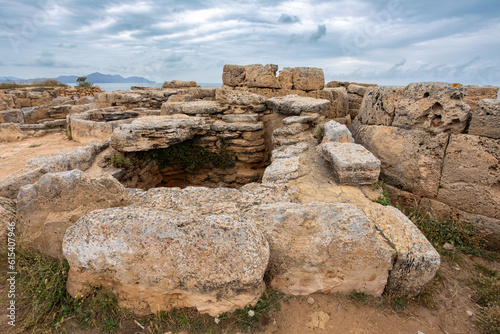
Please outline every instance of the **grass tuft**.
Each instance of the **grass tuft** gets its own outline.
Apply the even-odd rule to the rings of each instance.
[[[481,264],[477,264],[475,265],[479,272],[479,276],[473,282],[476,288],[475,293],[472,300],[481,307],[481,314],[477,321],[479,326],[483,331],[485,333],[500,334],[500,274],[497,270],[485,266]]]

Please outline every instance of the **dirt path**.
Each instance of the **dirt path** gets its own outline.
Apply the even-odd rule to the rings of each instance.
[[[39,155],[67,151],[69,151],[84,144],[68,140],[66,134],[60,133],[52,133],[37,137],[29,137],[17,142],[0,142],[0,181],[12,173],[23,168],[26,163],[31,159]]]

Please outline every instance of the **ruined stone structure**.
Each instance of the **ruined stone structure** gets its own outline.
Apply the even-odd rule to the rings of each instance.
[[[489,90],[441,84],[414,84],[404,88],[330,83],[326,89],[321,68],[285,68],[277,75],[277,65],[225,65],[222,89],[202,89],[191,82],[167,81],[163,88],[100,93],[76,105],[65,99],[49,102],[48,113],[64,115],[72,138],[87,144],[71,152],[36,157],[21,170],[0,181],[0,222],[16,213],[25,242],[45,253],[67,259],[70,265],[68,291],[74,296],[88,293],[89,286],[105,286],[117,295],[119,303],[141,315],[181,307],[192,307],[213,316],[257,303],[264,290],[264,273],[268,275],[270,285],[290,295],[360,291],[375,296],[385,294],[417,296],[436,274],[441,257],[412,222],[396,208],[373,202],[380,193],[369,186],[380,178],[411,192],[419,202],[441,210],[446,203],[460,210],[461,217],[472,217],[478,226],[488,226],[491,246],[498,226],[498,127],[498,100],[475,101]],[[5,131],[21,126],[35,112],[2,112]],[[182,161],[192,150],[196,153],[191,161]],[[360,111],[349,130],[350,116]],[[466,191],[472,192],[476,198],[465,198]],[[7,207],[8,203],[17,205],[17,211]]]
[[[439,83],[417,83],[403,88],[395,87],[375,87],[369,89],[363,101],[359,115],[353,123],[352,128],[355,140],[366,147],[382,161],[381,176],[390,184],[410,193],[406,196],[413,198],[413,206],[420,206],[433,213],[435,217],[444,219],[457,218],[471,223],[484,233],[490,247],[500,249],[500,191],[498,187],[500,180],[499,166],[500,156],[500,126],[498,114],[499,104],[497,98],[498,88],[478,87]],[[479,101],[473,94],[489,98]],[[391,189],[395,193],[401,192],[396,189]]]

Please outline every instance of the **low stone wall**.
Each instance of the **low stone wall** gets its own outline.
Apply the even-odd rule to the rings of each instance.
[[[277,77],[278,65],[269,64],[267,65],[255,64],[253,65],[225,65],[223,72],[223,89],[238,90],[244,90],[264,96],[268,98],[275,97],[280,97],[288,95],[295,95],[329,100],[331,104],[330,108],[323,113],[324,116],[331,118],[342,118],[348,115],[348,104],[347,93],[345,89],[337,89],[325,88],[324,74],[322,69],[309,67],[283,68]]]
[[[360,113],[351,127],[356,142],[361,143],[382,161],[381,176],[388,183],[411,193],[417,198],[416,203],[422,203],[427,208],[438,213],[439,218],[449,218],[451,211],[459,212],[460,220],[474,223],[479,230],[484,233],[490,247],[500,249],[500,190],[498,186],[500,179],[500,100],[483,100],[475,106],[474,101],[485,92],[496,97],[499,88],[465,86],[441,83],[418,83],[403,88],[395,87],[380,87],[370,88],[364,98]],[[444,215],[443,204],[449,208]]]
[[[63,87],[36,87],[34,88],[29,88],[9,90],[0,90],[0,110],[17,109],[41,106],[50,105],[53,100],[59,97],[65,97],[73,99],[74,95],[79,99],[86,96],[93,96],[97,93],[103,91],[98,87],[85,88]]]

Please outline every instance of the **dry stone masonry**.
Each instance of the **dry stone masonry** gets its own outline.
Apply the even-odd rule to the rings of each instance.
[[[400,210],[372,202],[365,189],[379,180],[379,175],[388,183],[400,187],[432,209],[443,206],[460,210],[460,216],[487,233],[489,246],[500,246],[499,140],[498,107],[495,88],[424,82],[403,87],[380,87],[373,85],[325,81],[322,69],[309,67],[283,68],[273,65],[224,65],[222,89],[202,89],[193,81],[168,81],[161,89],[136,87],[129,91],[101,92],[75,100],[47,92],[6,92],[0,95],[0,139],[20,140],[29,128],[60,121],[74,140],[87,144],[69,153],[39,156],[17,172],[0,181],[0,224],[16,215],[26,242],[44,253],[67,259],[71,267],[67,287],[71,296],[86,295],[90,287],[105,286],[117,295],[119,304],[141,315],[190,306],[212,316],[256,304],[265,289],[264,274],[268,275],[270,286],[292,295],[360,291],[377,297],[384,293],[402,296],[417,296],[434,277],[440,265],[440,256],[418,229]]]

